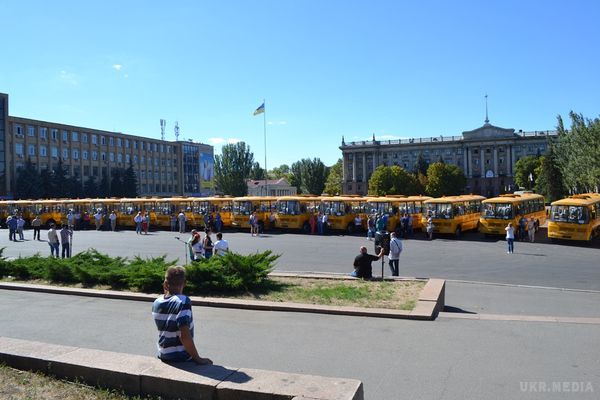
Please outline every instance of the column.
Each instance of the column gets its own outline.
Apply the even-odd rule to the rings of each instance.
[[[498,177],[498,159],[497,148],[495,145],[493,150],[494,162],[494,177]]]
[[[372,161],[373,167],[372,165],[372,169],[374,172],[377,166],[377,162],[376,157],[377,154],[375,150],[374,150],[372,155],[373,163]]]
[[[363,181],[364,183],[368,182],[367,177],[366,160],[366,151],[363,151]]]
[[[468,148],[464,148],[463,151],[463,169],[466,176],[470,177],[469,170],[467,152],[468,152]]]
[[[352,182],[356,183],[356,158],[357,153],[351,153],[352,155]]]
[[[515,157],[514,150],[514,146],[509,144],[510,150],[509,172],[510,176],[513,176],[514,172],[514,161]]]
[[[480,167],[481,177],[484,178],[485,178],[484,155],[484,148],[481,146],[479,150],[480,152]]]

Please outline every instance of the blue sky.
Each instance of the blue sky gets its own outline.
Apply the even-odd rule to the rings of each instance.
[[[167,139],[174,140],[173,125],[178,120],[182,138],[213,144],[218,154],[223,143],[242,140],[249,144],[256,158],[264,167],[263,118],[251,114],[266,98],[268,168],[310,157],[318,157],[329,166],[339,158],[342,134],[347,142],[372,138],[390,139],[460,134],[483,125],[485,117],[484,94],[489,94],[489,119],[493,125],[529,131],[555,129],[557,114],[566,116],[571,109],[589,118],[599,117],[600,66],[600,2],[596,1],[358,1],[132,1],[0,1],[4,39],[0,45],[0,92],[9,93],[11,115],[160,138],[160,118],[167,119]]]

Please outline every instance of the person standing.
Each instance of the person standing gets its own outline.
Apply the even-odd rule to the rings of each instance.
[[[428,216],[427,220],[426,231],[427,232],[428,240],[432,240],[434,227],[433,221],[431,216]]]
[[[99,231],[101,227],[102,219],[103,215],[101,211],[102,210],[98,210],[96,214],[94,215],[95,221],[96,230]]]
[[[117,216],[114,210],[113,210],[109,216],[110,221],[111,229],[113,232],[116,231],[117,220]]]
[[[60,233],[60,240],[62,247],[61,258],[71,258],[71,252],[70,243],[73,235],[73,231],[69,228],[67,224],[63,224]]]
[[[186,217],[182,209],[178,215],[179,231],[179,233],[185,233],[186,229],[185,224],[186,226]]]
[[[41,220],[39,217],[39,215],[36,215],[34,219],[32,220],[31,224],[33,228],[33,240],[40,240]]]
[[[317,216],[317,230],[319,235],[322,235],[324,230],[323,227],[323,215],[320,211]]]
[[[532,244],[535,241],[536,225],[535,219],[533,218],[529,218],[528,220],[527,227],[529,240]]]
[[[407,237],[412,237],[413,233],[413,219],[412,214],[408,214],[407,223]]]
[[[400,254],[403,249],[402,241],[397,236],[395,232],[392,232],[391,234],[389,259],[389,264],[392,276],[399,276],[399,260]]]
[[[24,237],[24,233],[23,228],[24,230],[25,220],[21,217],[23,216],[19,215],[17,221],[17,231],[19,235],[19,239],[21,240],[25,240]]]
[[[317,225],[316,216],[313,214],[311,214],[309,221],[310,228],[310,232],[311,234],[315,234]]]
[[[188,242],[189,249],[190,255],[190,259],[193,261],[200,261],[204,256],[203,245],[200,234],[194,228],[191,232],[191,236]]]
[[[519,225],[518,236],[520,241],[524,241],[526,234],[525,232],[527,224],[527,220],[524,216],[520,216],[522,217],[519,220]]]
[[[204,237],[203,243],[204,257],[207,259],[211,258],[213,254],[213,244],[212,239],[210,235],[211,231],[208,227],[205,232],[205,239]]]
[[[228,241],[222,238],[223,237],[221,232],[218,232],[216,235],[217,240],[214,244],[214,251],[215,255],[220,256],[222,256],[229,251],[229,248]]]
[[[88,230],[89,229],[91,225],[90,222],[91,218],[89,213],[87,212],[85,212],[83,216],[83,228],[84,230]]]
[[[513,254],[514,252],[514,229],[512,223],[508,223],[508,225],[505,229],[506,233],[506,239],[508,247],[507,255],[508,254]]]
[[[51,223],[47,235],[48,239],[48,243],[51,249],[51,256],[59,257],[59,247],[60,245],[57,231],[56,231],[54,223]]]
[[[146,212],[143,217],[142,220],[142,230],[146,236],[148,233],[150,222],[149,214]]]
[[[71,230],[73,230],[74,226],[74,216],[72,210],[69,210],[68,214],[67,215],[67,220],[68,228]]]
[[[375,219],[373,215],[369,215],[367,222],[367,229],[368,227],[367,236],[367,240],[371,240],[374,238],[375,234]]]
[[[7,221],[6,221],[9,231],[9,240],[12,241],[17,241],[16,239],[17,225],[17,220],[16,216],[8,216]]]
[[[329,230],[328,218],[328,214],[324,213],[323,212],[322,219],[322,234],[327,234]]]
[[[215,225],[217,232],[221,232],[222,230],[223,225],[222,218],[219,211],[216,212],[215,221]]]
[[[136,227],[136,234],[141,234],[142,230],[142,222],[143,218],[141,212],[142,211],[139,211],[134,218],[134,220]]]
[[[170,228],[172,232],[178,231],[177,230],[177,217],[174,215],[176,214],[171,214],[170,217]]]
[[[354,226],[355,232],[360,232],[362,228],[362,219],[360,215],[358,214],[357,214],[354,220]]]

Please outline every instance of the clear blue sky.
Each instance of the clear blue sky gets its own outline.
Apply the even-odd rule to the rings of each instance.
[[[266,98],[268,168],[314,156],[331,166],[341,155],[340,146],[342,134],[349,141],[372,138],[387,139],[460,134],[483,125],[485,117],[484,94],[489,94],[489,121],[496,126],[527,130],[555,129],[557,114],[566,116],[571,109],[591,119],[600,115],[600,1],[357,1],[353,0],[301,1],[282,0],[264,1],[34,1],[0,0],[3,40],[0,44],[0,92],[9,93],[11,115],[160,138],[160,118],[167,119],[167,139],[174,140],[173,123],[179,121],[181,137],[215,145],[215,153],[219,153],[223,142],[241,140],[249,144],[256,158],[264,167],[263,116],[252,117],[253,112]]]

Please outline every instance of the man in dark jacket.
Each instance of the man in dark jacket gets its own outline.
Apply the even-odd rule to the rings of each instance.
[[[361,246],[360,250],[360,254],[355,258],[354,263],[354,271],[350,274],[352,276],[364,279],[372,279],[372,267],[371,263],[380,259],[384,254],[384,248],[382,247],[379,254],[377,256],[368,254],[367,251],[367,247]]]

